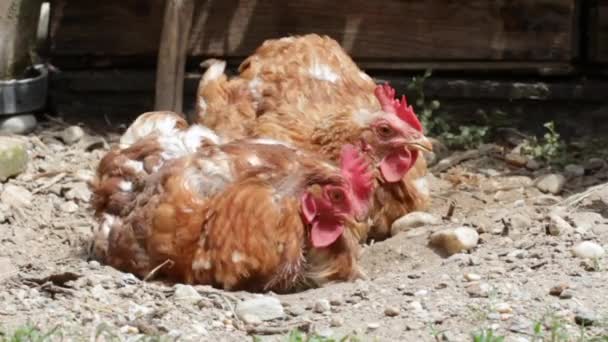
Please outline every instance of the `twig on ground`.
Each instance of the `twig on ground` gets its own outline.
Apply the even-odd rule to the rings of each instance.
[[[307,321],[302,321],[280,326],[269,326],[271,327],[263,326],[248,326],[246,330],[248,334],[269,335],[283,334],[291,331],[297,329],[301,331],[306,332],[310,331],[311,322]]]
[[[168,264],[169,264],[169,267],[171,267],[175,264],[174,263],[172,260],[168,259],[167,260],[159,265],[153,269],[145,276],[143,280],[144,282],[149,280],[150,279],[163,267]]]
[[[450,203],[447,213],[445,217],[446,220],[450,220],[452,217],[454,213],[456,206],[456,205],[455,201],[451,200]]]
[[[603,184],[597,185],[590,188],[583,192],[569,197],[553,205],[552,207],[563,206],[568,207],[572,207],[590,196],[595,193],[608,187],[608,182]]]
[[[49,180],[39,187],[33,190],[31,194],[36,194],[51,187],[61,181],[67,174],[65,172],[61,172]]]

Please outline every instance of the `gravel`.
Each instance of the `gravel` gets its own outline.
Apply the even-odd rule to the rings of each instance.
[[[95,222],[87,202],[90,196],[87,186],[102,155],[116,138],[111,135],[86,134],[73,144],[65,143],[60,134],[69,126],[41,123],[34,134],[22,138],[30,159],[22,172],[0,183],[0,194],[27,191],[30,205],[11,195],[0,199],[0,315],[4,331],[12,331],[29,321],[47,331],[58,325],[66,335],[89,338],[98,328],[119,336],[121,340],[132,341],[144,334],[180,336],[182,341],[249,341],[252,335],[263,336],[263,341],[284,341],[286,332],[296,327],[329,334],[336,339],[353,332],[364,341],[424,341],[433,339],[429,332],[431,327],[453,341],[470,340],[471,333],[482,327],[491,327],[508,342],[533,333],[533,327],[548,310],[556,315],[571,338],[579,336],[581,324],[586,323],[585,332],[590,337],[606,330],[603,313],[608,311],[608,285],[605,279],[605,253],[598,258],[598,247],[604,249],[608,236],[608,190],[600,188],[574,203],[591,186],[608,180],[608,170],[605,166],[590,168],[584,161],[585,174],[563,184],[560,192],[554,194],[541,192],[530,180],[542,178],[548,168],[531,172],[526,168],[515,168],[492,156],[475,158],[439,173],[435,172],[429,185],[433,200],[429,210],[434,219],[383,241],[377,241],[363,248],[361,267],[368,277],[354,282],[325,284],[320,288],[289,294],[227,292],[191,285],[176,286],[158,281],[147,282],[88,259],[88,245]],[[429,248],[430,233],[446,231],[461,245],[448,257],[443,249]],[[559,235],[546,235],[546,227],[553,213],[573,228],[561,229]],[[457,228],[475,231],[476,241],[462,248],[464,239],[453,232]],[[587,242],[585,258],[574,256],[574,249]],[[450,220],[443,220],[452,200],[457,205]],[[62,283],[66,271],[79,275],[77,279]],[[323,310],[315,310],[316,302],[322,302]],[[43,280],[50,279],[39,285],[31,279]],[[504,235],[505,222],[510,227]]]

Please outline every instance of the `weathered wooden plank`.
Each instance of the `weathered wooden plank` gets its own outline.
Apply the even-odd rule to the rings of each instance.
[[[159,44],[164,5],[165,0],[109,0],[105,1],[85,0],[51,0],[51,30],[52,52],[57,55],[86,56],[156,56]]]
[[[292,34],[317,33],[329,35],[339,41],[357,60],[370,62],[431,61],[570,61],[574,55],[574,17],[576,0],[522,0],[500,1],[473,0],[461,1],[444,0],[412,1],[385,0],[373,1],[365,0],[327,1],[313,0],[293,1],[277,0],[257,1],[235,0],[197,0],[189,51],[191,56],[245,57],[266,39]],[[68,0],[55,0],[65,5],[61,12],[54,16],[53,51],[55,57],[86,56],[156,56],[162,14],[163,0],[107,0],[100,2]]]
[[[425,83],[425,93],[429,98],[494,100],[575,101],[607,102],[605,91],[608,87],[608,81],[604,80],[583,79],[574,81],[562,80],[533,80],[519,81],[495,79],[478,79],[451,77],[433,77]],[[81,94],[121,93],[131,97],[131,94],[154,94],[154,71],[133,70],[105,71],[73,71],[63,72],[54,76],[51,83],[51,88],[55,88],[64,93]],[[371,73],[377,82],[390,82],[400,93],[406,91],[410,78],[383,73]],[[195,93],[201,74],[197,73],[186,73],[184,87],[184,94],[188,96]]]
[[[160,48],[159,47],[156,78],[155,111],[165,110],[178,112],[182,112],[183,90],[184,76],[186,63],[189,33],[191,28],[194,5],[193,0],[169,0],[166,4],[161,35]]]
[[[597,6],[591,9],[589,16],[590,16],[589,21],[590,25],[589,30],[589,55],[590,61],[598,63],[608,63],[608,1],[598,1]]]
[[[36,33],[42,0],[11,0],[0,3],[0,80],[17,78],[22,77],[27,67],[32,64],[32,59],[29,52],[34,49],[35,43]]]

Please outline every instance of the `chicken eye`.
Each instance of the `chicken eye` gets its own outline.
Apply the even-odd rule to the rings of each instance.
[[[377,129],[378,134],[383,137],[391,137],[393,134],[394,136],[394,130],[388,125],[384,124],[378,126]]]
[[[328,192],[328,193],[330,200],[335,203],[339,203],[344,201],[345,197],[345,195],[343,191],[339,189],[333,189]]]

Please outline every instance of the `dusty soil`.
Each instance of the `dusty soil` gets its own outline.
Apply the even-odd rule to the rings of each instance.
[[[260,335],[262,340],[281,341],[289,330],[298,327],[326,336],[356,335],[363,341],[470,341],[472,334],[484,328],[492,329],[510,341],[532,341],[535,324],[548,341],[552,331],[564,337],[563,341],[577,340],[580,335],[595,336],[608,334],[608,280],[606,259],[586,260],[573,256],[571,248],[586,239],[607,247],[608,238],[608,187],[600,186],[608,177],[608,166],[586,170],[584,176],[571,176],[559,195],[547,195],[538,190],[533,181],[551,170],[541,169],[534,171],[509,165],[495,149],[485,149],[483,153],[470,153],[472,158],[429,177],[434,202],[430,211],[443,220],[441,224],[410,229],[388,240],[365,247],[362,262],[370,280],[336,284],[291,295],[276,295],[286,312],[284,317],[252,326],[235,317],[234,308],[238,302],[256,296],[248,293],[227,293],[204,286],[194,287],[200,295],[193,299],[176,296],[174,286],[153,282],[144,282],[88,259],[87,247],[94,221],[87,203],[90,194],[86,186],[98,161],[117,136],[88,133],[70,145],[61,139],[65,125],[59,122],[42,123],[36,132],[23,138],[28,144],[31,159],[26,172],[0,185],[0,192],[17,188],[30,193],[32,197],[6,196],[0,208],[0,329],[10,331],[29,322],[47,331],[59,325],[62,334],[72,340],[90,340],[98,332],[130,341],[145,335],[176,337],[184,341],[249,341],[253,333]],[[426,245],[431,232],[458,226],[468,226],[478,230],[480,238],[479,245],[467,253],[443,257]],[[566,219],[559,232],[550,227],[549,212]],[[447,219],[450,203],[456,204],[452,216]],[[566,289],[559,296],[559,290],[550,290],[558,285]],[[591,326],[581,329],[582,320]]]

